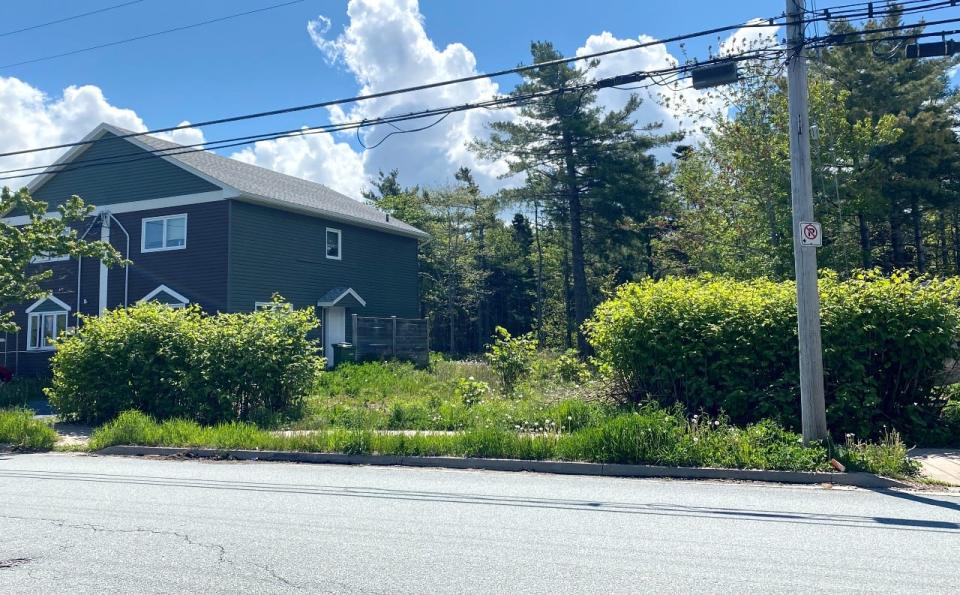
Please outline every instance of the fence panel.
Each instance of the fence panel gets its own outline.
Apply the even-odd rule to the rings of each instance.
[[[417,366],[426,366],[429,362],[429,331],[426,319],[404,319],[393,317],[363,317],[353,314],[353,335],[356,361],[397,359],[414,362]]]

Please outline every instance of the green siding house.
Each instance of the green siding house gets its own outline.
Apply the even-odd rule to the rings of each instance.
[[[28,186],[34,197],[56,206],[73,194],[96,206],[93,216],[76,227],[85,238],[109,241],[134,264],[128,267],[108,269],[96,260],[44,256],[31,266],[53,268],[48,298],[15,309],[20,333],[6,336],[0,346],[0,364],[22,374],[44,373],[52,349],[48,340],[76,322],[76,313],[91,314],[145,300],[157,300],[175,307],[197,303],[208,312],[247,312],[265,304],[277,292],[297,307],[315,306],[322,319],[325,350],[329,358],[332,343],[350,339],[350,315],[419,317],[418,274],[418,245],[429,236],[420,230],[320,184],[102,123]],[[4,221],[14,224],[25,223],[15,212]]]

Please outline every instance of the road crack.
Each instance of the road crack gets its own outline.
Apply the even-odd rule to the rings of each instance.
[[[91,531],[95,533],[134,534],[148,534],[175,537],[181,539],[189,545],[206,549],[216,552],[218,564],[228,564],[235,567],[241,567],[242,563],[228,557],[225,547],[217,543],[199,541],[193,538],[189,534],[176,531],[155,529],[140,527],[128,529],[112,528],[90,523],[71,523],[65,520],[40,517],[30,517],[10,515],[0,515],[0,519],[44,522],[60,528],[66,528]],[[301,587],[285,578],[269,566],[250,562],[250,565],[266,573],[275,581],[283,585],[297,589],[301,589]],[[0,569],[11,567],[31,561],[30,559],[19,559],[0,561]],[[17,562],[5,567],[3,562]]]

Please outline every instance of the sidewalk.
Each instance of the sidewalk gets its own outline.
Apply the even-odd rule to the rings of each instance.
[[[960,487],[960,450],[954,449],[915,448],[909,451],[909,455],[914,459],[920,462],[923,467],[923,472],[927,477],[948,483]]]

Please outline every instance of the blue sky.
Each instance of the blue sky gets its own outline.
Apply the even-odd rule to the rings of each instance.
[[[528,61],[530,40],[552,40],[565,55],[588,46],[601,49],[646,35],[658,38],[781,14],[784,2],[767,0],[675,0],[671,2],[604,0],[491,0],[477,1],[424,0],[356,0],[349,16],[347,1],[307,0],[290,6],[120,46],[0,70],[0,150],[72,140],[103,117],[139,130],[355,95],[363,90],[380,90],[424,80],[494,70]],[[115,4],[122,0],[0,2],[0,66],[275,4],[282,0],[150,0],[80,19],[10,36],[3,32]],[[432,135],[407,135],[368,156],[352,137],[272,145],[248,151],[246,160],[327,183],[353,194],[376,169],[399,167],[407,183],[444,183],[460,163],[480,167],[462,146],[465,137],[483,130],[483,118],[447,123]],[[367,117],[473,99],[510,88],[516,80],[504,79],[475,85],[452,94],[424,94],[406,101],[365,106],[342,117]],[[331,115],[323,110],[204,129],[206,140],[328,122]],[[658,55],[634,56],[609,68],[643,67],[682,50],[670,45]],[[687,42],[687,54],[705,58],[718,36]],[[484,185],[497,186],[495,166],[481,171]],[[645,115],[653,119],[664,114],[654,111]],[[82,90],[65,94],[70,86]]]

